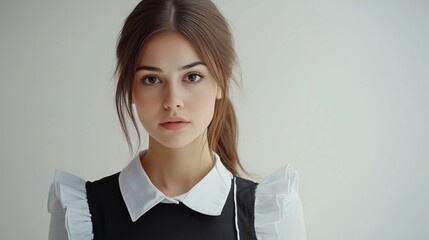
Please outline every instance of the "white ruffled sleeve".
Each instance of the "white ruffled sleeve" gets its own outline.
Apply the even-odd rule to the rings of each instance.
[[[89,240],[93,239],[91,216],[87,200],[86,193],[85,180],[77,176],[59,170],[55,170],[53,183],[51,185],[48,200],[48,211],[51,215],[49,233],[49,240]]]
[[[257,240],[306,240],[306,235],[302,203],[298,194],[299,172],[288,165],[271,174],[258,185],[255,192],[255,229]]]

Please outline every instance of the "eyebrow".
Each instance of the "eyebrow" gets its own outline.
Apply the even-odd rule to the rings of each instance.
[[[181,67],[178,70],[180,71],[188,69],[198,65],[202,65],[206,66],[206,64],[205,63],[201,61],[196,61],[198,62],[194,62]],[[138,67],[136,71],[145,70],[158,72],[162,72],[162,70],[160,68],[151,66],[143,66],[145,65]]]

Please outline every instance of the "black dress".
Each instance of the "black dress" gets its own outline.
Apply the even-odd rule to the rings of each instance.
[[[133,222],[130,217],[120,191],[118,180],[119,173],[94,182],[86,182],[87,195],[93,228],[94,240],[104,240],[123,239],[126,235],[126,239],[177,239],[182,240],[197,239],[216,240],[220,239],[227,240],[233,240],[237,239],[237,233],[235,221],[235,208],[234,189],[236,186],[236,198],[238,221],[238,227],[240,239],[247,239],[251,240],[256,239],[254,224],[254,210],[255,190],[257,183],[238,177],[235,178],[235,184],[232,182],[228,197],[220,216],[211,216],[199,213],[189,208],[182,203],[176,204],[159,203],[139,218],[137,221]]]

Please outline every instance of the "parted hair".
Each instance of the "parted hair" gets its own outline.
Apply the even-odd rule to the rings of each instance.
[[[209,150],[217,153],[228,170],[234,175],[238,175],[238,168],[246,172],[241,163],[237,152],[238,136],[237,120],[233,105],[229,97],[231,82],[235,82],[233,71],[237,62],[237,58],[229,25],[214,3],[209,0],[143,0],[137,5],[126,19],[118,39],[116,53],[117,61],[115,74],[118,78],[115,98],[118,117],[130,150],[133,151],[126,116],[129,117],[137,134],[139,148],[140,146],[140,135],[135,116],[132,110],[132,101],[133,83],[140,54],[148,40],[155,34],[164,31],[177,31],[184,35],[194,46],[199,56],[205,63],[210,72],[217,82],[222,91],[222,98],[216,100],[213,118],[207,129],[207,138]]]

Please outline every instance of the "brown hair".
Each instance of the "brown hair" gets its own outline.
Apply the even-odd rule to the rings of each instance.
[[[132,102],[133,82],[140,54],[145,44],[151,36],[162,31],[172,30],[177,31],[186,36],[194,46],[198,54],[206,64],[210,72],[214,77],[222,90],[222,98],[216,100],[214,116],[207,130],[208,146],[210,151],[215,151],[220,157],[223,163],[232,174],[238,175],[237,167],[246,172],[240,162],[237,151],[238,133],[237,121],[234,109],[229,96],[230,83],[233,78],[233,71],[237,57],[233,45],[233,39],[226,20],[213,3],[209,0],[142,0],[134,9],[126,19],[119,37],[116,51],[117,59],[115,74],[119,74],[116,92],[116,107],[122,129],[131,151],[132,147],[124,113],[129,115],[137,134],[139,146],[140,148],[140,135],[135,117],[132,110]]]

